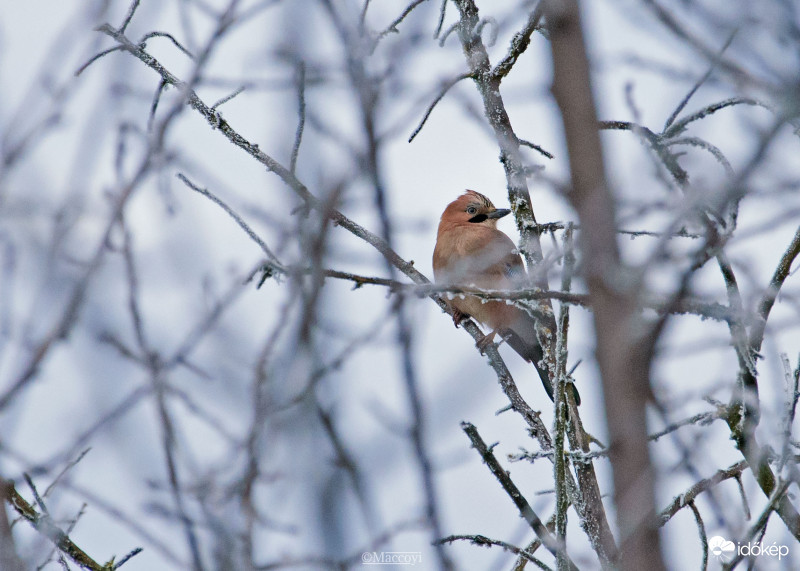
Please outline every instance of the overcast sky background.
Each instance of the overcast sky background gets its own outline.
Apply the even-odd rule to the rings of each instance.
[[[223,522],[241,519],[222,492],[240,470],[241,453],[231,445],[249,427],[253,362],[289,295],[285,282],[238,286],[263,257],[259,249],[221,209],[175,179],[180,171],[236,208],[282,258],[292,261],[299,251],[287,238],[301,219],[292,212],[300,203],[279,180],[187,108],[166,139],[177,160],[139,188],[125,212],[138,262],[143,317],[149,342],[168,353],[178,347],[216,299],[234,290],[237,299],[191,357],[203,375],[179,368],[169,381],[193,397],[203,414],[175,402],[182,470],[188,480],[208,483]],[[144,549],[125,569],[183,569],[188,560],[181,530],[163,511],[170,507],[155,406],[148,395],[83,441],[81,435],[148,382],[145,372],[96,339],[109,330],[132,342],[122,257],[110,254],[92,285],[77,328],[49,356],[37,378],[0,416],[0,473],[19,482],[22,472],[46,465],[37,482],[44,487],[79,451],[92,447],[50,501],[51,512],[71,518],[85,501],[88,508],[70,537],[100,562],[143,545]],[[144,130],[157,78],[129,54],[113,53],[89,67],[71,89],[59,125],[0,180],[0,302],[4,328],[0,333],[0,393],[11,385],[35,341],[49,331],[108,217],[107,191],[114,190],[118,127],[126,121]],[[463,72],[466,65],[455,33],[440,47],[433,37],[440,2],[429,2],[414,11],[375,51],[376,68],[394,61],[399,81],[381,109],[381,129],[390,133],[382,155],[389,209],[397,230],[395,250],[429,277],[437,222],[444,207],[467,187],[484,193],[500,208],[509,203],[497,147],[487,127],[466,111],[482,107],[473,83],[461,82],[440,102],[413,143],[406,142],[443,81]],[[445,533],[477,533],[524,546],[533,536],[464,436],[458,422],[474,422],[539,514],[550,515],[550,464],[509,463],[506,454],[536,448],[517,415],[494,413],[507,404],[493,372],[470,340],[430,299],[410,297],[414,350]],[[327,280],[323,292],[319,338],[327,362],[360,336],[367,340],[317,388],[319,401],[334,412],[338,428],[363,469],[378,531],[420,516],[422,498],[413,457],[398,428],[409,418],[392,323],[384,324],[391,302],[383,288]],[[277,55],[278,47],[295,49],[310,67],[335,71],[306,89],[307,109],[344,136],[361,141],[354,101],[342,76],[342,50],[319,2],[284,0],[225,37],[212,59],[199,93],[209,105],[247,80],[261,82],[219,108],[232,127],[286,165],[298,120],[293,67]],[[274,527],[258,545],[262,562],[317,553],[341,556],[359,551],[375,532],[331,464],[330,446],[303,404],[276,416],[263,443],[274,482],[262,489],[264,509]],[[634,120],[625,85],[643,124],[657,130],[709,64],[670,35],[636,1],[583,2],[600,119]],[[54,108],[43,84],[61,85],[91,56],[113,43],[92,29],[105,21],[120,25],[129,2],[113,0],[101,21],[86,16],[104,3],[0,0],[0,139],[15,140]],[[754,178],[758,196],[744,200],[738,236],[729,248],[747,303],[757,298],[797,226],[800,197],[780,186],[798,181],[800,142],[786,129],[771,148],[767,166]],[[547,41],[538,33],[501,89],[518,135],[554,153],[553,161],[523,149],[529,162],[546,166],[543,176],[529,181],[538,222],[571,220],[575,214],[550,181],[566,182],[568,165],[557,109],[549,92],[551,74]],[[703,394],[727,402],[737,366],[726,325],[680,316],[670,322],[653,376],[654,388],[677,420],[708,409]],[[299,155],[298,178],[320,196],[342,181],[341,211],[372,231],[380,230],[369,185],[341,143],[308,125]],[[668,218],[657,212],[638,215],[635,202],[660,184],[651,159],[631,133],[604,133],[610,183],[624,202],[620,226],[632,230],[664,228]],[[797,360],[798,288],[791,277],[762,352],[763,434],[779,433],[783,377],[778,354]],[[770,2],[758,13],[745,2],[705,3],[710,12],[723,5],[746,23],[728,54],[760,52],[776,69],[743,59],[743,63],[768,78],[797,68],[797,55],[768,34],[785,16]],[[752,152],[756,133],[771,123],[768,110],[736,107],[696,123],[691,132],[718,145],[737,170]],[[576,373],[586,430],[605,441],[605,427],[588,311],[572,309],[569,365],[582,361]],[[679,433],[697,453],[695,466],[703,478],[739,459],[721,422],[701,431]],[[333,229],[327,267],[371,275],[386,275],[379,254],[341,229]],[[291,314],[275,354],[273,399],[292,398],[315,363],[303,363],[289,343],[297,316]],[[673,569],[698,567],[702,552],[691,512],[684,510],[664,530],[666,558]],[[153,30],[168,31],[186,43],[177,2],[143,1],[127,31],[134,40]],[[551,427],[553,412],[533,369],[507,348],[500,348],[523,394]],[[655,457],[661,471],[658,505],[663,506],[694,482],[684,473],[669,470],[679,458],[670,442],[662,442]],[[525,17],[509,18],[525,1],[479,2],[500,25],[490,56],[496,64]],[[508,569],[510,554],[461,543],[447,549],[463,569]],[[709,155],[690,149],[683,163],[698,186],[714,191],[726,174]],[[146,47],[172,72],[184,79],[192,64],[166,40],[153,38]],[[423,562],[434,562],[427,532],[399,532],[385,550],[422,552]],[[406,2],[372,2],[367,25],[380,31],[403,10]],[[734,94],[715,77],[691,99],[687,112]],[[712,267],[693,282],[694,291],[724,303],[724,283]],[[569,541],[588,569],[595,561],[571,511]],[[735,484],[720,487],[724,510],[745,530]],[[620,240],[631,264],[643,260],[654,245],[650,238]],[[130,173],[143,147],[133,135],[121,171]],[[747,472],[745,486],[755,514],[764,501]],[[42,541],[19,532],[22,555],[42,549]],[[722,26],[701,36],[718,49],[725,41],[728,29]],[[770,525],[765,541],[789,541],[778,520]],[[603,491],[610,493],[610,467],[596,463]],[[196,43],[208,33],[208,19],[195,16]],[[653,274],[654,290],[669,291],[672,277]],[[403,44],[408,34],[419,34],[413,53],[404,53]],[[510,216],[499,227],[518,240]],[[176,100],[175,90],[165,94],[160,110]],[[179,561],[148,539],[161,540]],[[707,518],[708,535],[715,535],[715,521]],[[445,28],[456,19],[449,5]]]

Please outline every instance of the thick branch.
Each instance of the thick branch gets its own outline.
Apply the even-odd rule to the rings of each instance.
[[[606,184],[602,152],[592,91],[588,59],[583,37],[577,0],[558,1],[546,0],[545,15],[551,35],[554,75],[553,91],[561,112],[569,156],[572,184],[571,198],[579,216],[582,228],[581,239],[586,278],[593,305],[597,354],[603,385],[614,479],[618,526],[621,534],[621,569],[663,569],[655,511],[653,470],[649,458],[645,409],[649,389],[649,368],[652,355],[640,348],[634,335],[637,321],[637,288],[625,281],[617,243],[613,198]]]

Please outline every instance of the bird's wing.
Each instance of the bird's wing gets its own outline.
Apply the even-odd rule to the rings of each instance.
[[[483,236],[478,237],[469,245],[471,250],[466,257],[472,261],[470,270],[473,276],[480,276],[484,287],[496,289],[508,289],[514,287],[518,280],[524,281],[526,274],[522,260],[512,240],[505,234],[495,229],[487,228]]]
[[[515,249],[504,258],[504,274],[509,281],[515,286],[523,285],[526,280],[527,274],[521,257]]]
[[[433,259],[434,272],[437,282],[448,282],[458,284],[474,284],[478,286],[493,289],[504,289],[510,287],[509,273],[517,263],[524,274],[524,268],[512,240],[500,231],[483,226],[476,225],[455,228],[438,237]]]

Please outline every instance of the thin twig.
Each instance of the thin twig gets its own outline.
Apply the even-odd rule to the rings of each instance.
[[[446,14],[446,8],[449,0],[442,0],[441,6],[439,12],[439,16],[437,26],[435,30],[433,35],[433,39],[437,39],[441,32]]]
[[[29,474],[25,473],[24,478],[30,489],[34,497],[34,499],[39,508],[45,516],[49,517],[49,511],[40,495],[39,494],[37,489]]]
[[[383,38],[392,33],[398,33],[397,26],[418,6],[428,0],[415,0],[409,4],[401,14],[401,15],[391,22],[387,28],[378,34],[373,43],[373,49]],[[366,11],[366,7],[365,5],[364,11]]]
[[[366,16],[370,3],[371,0],[364,0],[364,4],[361,11],[359,19],[359,24],[362,29],[362,31],[365,25]]]
[[[451,535],[438,540],[437,541],[438,544],[450,543],[461,540],[465,540],[476,546],[499,546],[525,560],[533,563],[543,570],[550,570],[550,568],[526,550],[520,548],[512,544],[499,540],[494,539],[481,535]]]
[[[121,558],[118,562],[114,564],[113,569],[115,570],[120,568],[131,559],[143,551],[143,548],[138,547],[132,550],[127,554]]]
[[[212,110],[215,110],[223,104],[228,102],[243,92],[247,88],[244,86],[240,86],[230,94],[225,96],[214,103],[211,107]]]
[[[501,62],[496,65],[492,71],[492,75],[501,81],[509,73],[520,56],[526,50],[530,43],[530,39],[532,35],[538,28],[543,14],[541,1],[530,14],[526,23],[522,30],[516,33],[512,39],[508,54]]]
[[[297,68],[297,76],[296,78],[298,98],[298,122],[291,154],[290,163],[290,171],[296,174],[296,169],[299,151],[302,140],[305,125],[306,113],[305,88],[306,84],[306,69],[304,61],[299,61]],[[365,13],[368,1],[365,5],[364,9]]]
[[[519,139],[519,144],[531,148],[535,150],[544,156],[550,159],[554,159],[554,155],[538,145],[529,141],[523,139]]]
[[[59,473],[45,490],[42,497],[47,497],[50,493],[64,476],[87,455],[91,448],[86,448],[72,461],[67,464]]]
[[[697,525],[703,552],[702,571],[706,571],[708,566],[708,540],[704,522],[700,513],[694,501],[692,501],[687,504],[693,513]]]
[[[159,84],[153,97],[153,99],[148,117],[147,128],[148,132],[152,132],[153,126],[155,122],[155,118],[158,106],[160,102],[163,93],[168,84],[162,80]]]
[[[280,268],[280,263],[278,259],[268,246],[236,212],[218,197],[206,189],[198,186],[191,181],[183,173],[177,173],[176,177],[194,191],[206,197],[219,206],[233,219],[262,250],[272,263],[277,264]]]
[[[682,137],[669,140],[667,146],[678,145],[689,145],[700,148],[709,152],[723,167],[729,177],[733,177],[735,173],[733,168],[728,160],[720,149],[707,141],[698,137]]]
[[[115,51],[118,51],[124,49],[122,46],[115,46],[105,50],[97,54],[91,58],[85,63],[78,68],[74,73],[75,77],[77,77],[91,65],[101,58]]]
[[[648,436],[649,441],[656,441],[662,437],[684,426],[691,425],[706,425],[717,419],[723,418],[727,414],[727,410],[723,409],[697,414],[693,416],[669,425],[662,430]]]
[[[730,35],[719,51],[718,57],[712,60],[706,73],[697,81],[671,114],[665,123],[662,132],[666,132],[686,105],[691,98],[704,83],[709,79],[719,60],[733,40],[739,29],[735,29]]]
[[[757,519],[744,535],[741,541],[737,542],[738,544],[749,543],[757,535],[763,531],[772,512],[778,510],[777,506],[785,497],[786,492],[789,486],[792,482],[790,479],[785,481],[779,481],[774,490],[768,502]],[[735,568],[744,557],[738,549],[733,559],[722,568],[728,570]]]
[[[660,512],[659,519],[662,526],[683,508],[688,506],[692,502],[701,494],[722,482],[729,479],[738,478],[744,470],[748,469],[750,465],[745,461],[740,461],[725,469],[718,470],[713,476],[699,481],[692,486],[680,495],[676,496],[670,504]]]
[[[748,342],[752,351],[756,352],[760,351],[768,318],[782,286],[784,282],[789,275],[794,261],[800,253],[800,225],[794,236],[781,258],[775,270],[767,288],[758,304],[757,314],[759,319],[750,331]]]
[[[419,133],[427,121],[434,108],[450,89],[459,82],[468,78],[473,77],[473,73],[469,72],[460,75],[444,84],[439,93],[428,107],[419,124],[409,137],[408,142],[412,142]]]
[[[734,97],[709,105],[676,122],[662,134],[666,138],[672,138],[683,132],[687,128],[690,123],[704,118],[722,109],[737,105],[746,105],[757,106],[769,109],[767,105],[753,98],[745,97]]]
[[[125,32],[127,27],[131,21],[137,8],[139,7],[140,0],[133,0],[126,15],[126,17],[118,31],[121,33]]]
[[[165,32],[154,31],[143,36],[139,43],[144,48],[148,39],[155,37],[163,37],[169,39],[175,47],[179,49],[183,53],[192,60],[195,59],[194,55],[178,41],[175,37],[170,34]]]

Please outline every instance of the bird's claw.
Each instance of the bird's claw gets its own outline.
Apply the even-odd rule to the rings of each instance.
[[[470,317],[468,314],[464,313],[459,310],[454,308],[452,316],[454,325],[457,329],[461,322]]]
[[[487,347],[493,342],[496,332],[497,331],[493,331],[483,337],[483,338],[476,342],[476,346],[481,354],[484,354]]]

